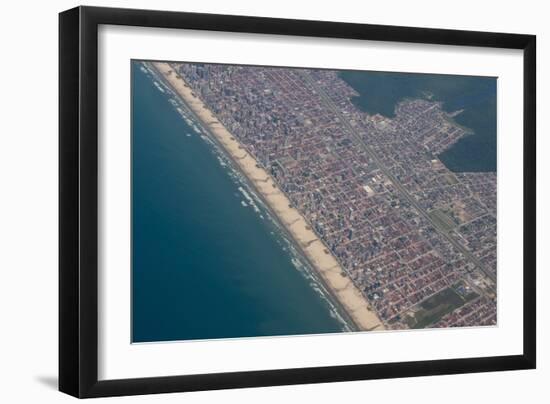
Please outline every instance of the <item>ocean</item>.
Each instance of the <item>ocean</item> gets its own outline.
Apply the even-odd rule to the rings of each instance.
[[[195,122],[183,119],[166,90],[154,82],[150,72],[143,71],[137,62],[132,62],[132,342],[145,342],[329,333],[348,330],[320,283],[315,279],[305,259],[300,256],[266,208],[223,154],[201,131]]]
[[[457,123],[473,131],[472,135],[465,136],[450,148],[438,156],[449,169],[455,172],[483,172],[496,171],[497,130],[496,123],[497,107],[496,103],[497,79],[492,77],[398,73],[363,71],[343,71],[338,75],[360,94],[353,99],[354,105],[371,114],[378,113],[387,117],[393,117],[396,104],[406,98],[429,98],[443,103],[443,109],[449,113],[462,109],[465,110],[454,118]]]

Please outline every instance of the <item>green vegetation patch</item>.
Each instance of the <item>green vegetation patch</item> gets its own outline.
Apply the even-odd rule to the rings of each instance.
[[[424,328],[436,322],[449,313],[460,307],[477,295],[472,292],[463,297],[452,287],[449,287],[432,296],[418,305],[419,309],[415,312],[413,316],[408,318],[407,322],[410,327],[415,329]]]
[[[445,174],[444,176],[446,180],[450,185],[454,185],[458,184],[458,181],[455,175],[453,174]]]
[[[457,224],[453,217],[448,214],[440,209],[434,209],[428,213],[431,219],[441,228],[446,231],[450,231],[457,226]]]

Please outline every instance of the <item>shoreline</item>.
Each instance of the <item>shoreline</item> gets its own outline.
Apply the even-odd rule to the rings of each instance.
[[[217,118],[192,91],[183,78],[176,74],[173,68],[167,62],[149,62],[178,96],[182,99],[189,109],[240,170],[249,183],[262,199],[268,208],[293,240],[300,251],[310,264],[331,297],[355,328],[360,331],[383,330],[384,326],[373,310],[369,308],[368,302],[360,291],[347,276],[342,276],[345,271],[334,256],[330,253],[323,242],[311,229],[306,220],[291,204],[284,192],[280,190],[273,178],[260,166],[254,158],[222,124]]]

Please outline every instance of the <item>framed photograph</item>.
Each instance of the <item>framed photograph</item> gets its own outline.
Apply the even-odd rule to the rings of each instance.
[[[59,390],[79,398],[524,369],[535,369],[535,71],[536,37],[527,35],[156,11],[79,7],[59,14],[60,149]]]

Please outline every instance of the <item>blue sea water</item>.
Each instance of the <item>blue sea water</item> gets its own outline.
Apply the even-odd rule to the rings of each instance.
[[[457,172],[479,172],[496,171],[497,123],[497,78],[491,77],[427,74],[397,73],[366,71],[341,71],[340,76],[360,94],[353,100],[356,106],[371,114],[377,113],[389,117],[393,117],[396,104],[406,98],[428,98],[443,102],[443,109],[449,112],[464,110],[453,119],[459,124],[471,130],[473,134],[462,138],[454,145],[439,156],[442,162],[451,170]]]
[[[344,327],[308,270],[304,259],[300,260],[280,229],[243,181],[214,146],[193,130],[170,103],[168,96],[156,87],[150,73],[143,72],[136,61],[132,63],[132,338],[133,342],[146,342],[341,332]]]

